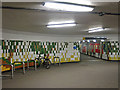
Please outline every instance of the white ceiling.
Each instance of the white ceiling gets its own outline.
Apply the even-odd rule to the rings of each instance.
[[[47,34],[72,35],[95,35],[100,34],[98,35],[107,34],[117,34],[118,32],[118,16],[107,15],[101,16],[100,16],[96,14],[84,13],[76,12],[67,12],[49,11],[50,10],[44,11],[24,10],[7,9],[3,9],[2,15],[2,19],[3,29],[6,29],[19,31],[32,32],[43,34]],[[112,2],[95,2],[90,4],[96,6],[93,12],[105,12],[114,13],[118,13],[118,3]],[[53,21],[68,21],[70,20],[75,20],[75,21],[77,24],[77,26],[75,27],[59,28],[49,29],[45,26],[50,22]],[[6,6],[16,7],[33,8],[38,9],[42,9],[44,8],[40,7],[41,2],[27,2],[22,3],[18,2],[19,3],[11,2],[12,3],[5,2],[1,5]],[[89,28],[95,27],[98,26],[109,27],[110,29],[102,32],[89,34],[86,30],[90,29]]]

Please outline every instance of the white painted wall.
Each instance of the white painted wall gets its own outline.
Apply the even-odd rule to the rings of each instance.
[[[36,33],[26,32],[22,32],[10,30],[3,30],[2,37],[3,35],[2,39],[7,39],[5,40],[9,39],[8,40],[14,39],[12,40],[25,40],[38,41],[36,40],[41,41],[60,41],[58,42],[67,41],[80,41],[80,37],[73,36],[69,35],[52,35],[42,34]]]
[[[3,29],[2,32],[2,39],[9,40],[23,40],[27,41],[25,40],[38,41],[36,40],[41,41],[56,41],[60,42],[67,41],[78,41],[82,40],[83,37],[105,37],[109,38],[109,39],[114,41],[118,41],[118,35],[114,34],[110,35],[112,34],[108,35],[110,34],[106,35],[93,35],[95,36],[91,35],[52,35],[42,34],[36,33],[26,32],[22,32],[18,31],[10,30]]]

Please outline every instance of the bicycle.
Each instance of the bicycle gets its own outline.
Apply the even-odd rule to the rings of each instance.
[[[48,57],[50,56],[48,55],[46,56],[45,54],[44,57],[41,57],[40,54],[38,58],[35,59],[37,59],[41,62],[39,63],[43,65],[43,67],[46,67],[44,68],[49,69],[51,64],[51,62]],[[43,60],[43,61],[42,62],[42,60]]]

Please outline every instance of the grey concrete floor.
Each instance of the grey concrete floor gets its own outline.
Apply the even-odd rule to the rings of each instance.
[[[61,66],[54,65],[54,66],[52,65],[50,69],[46,69],[42,67],[39,67],[36,72],[33,67],[29,70],[26,70],[26,71],[25,75],[22,74],[22,70],[16,70],[16,72],[14,72],[14,77],[15,78],[11,79],[8,77],[3,78],[2,83],[2,87],[5,88],[117,88],[118,86],[118,63],[116,62],[111,62],[105,61],[91,57],[84,55],[82,55],[82,61],[78,63],[71,63],[61,64]],[[5,74],[9,73],[10,72],[6,72]]]

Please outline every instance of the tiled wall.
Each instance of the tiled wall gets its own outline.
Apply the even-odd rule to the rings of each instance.
[[[65,62],[69,62],[80,61],[80,52],[79,54],[80,47],[78,42],[61,42],[63,43],[57,42],[48,42],[32,41],[24,41],[8,40],[2,40],[1,44],[2,48],[1,46],[2,50],[1,48],[2,56],[1,55],[2,59],[2,62],[5,63],[13,63],[15,61],[27,61],[29,59],[34,59],[39,55],[44,54],[46,54],[44,53],[49,54],[49,59],[50,59],[52,63],[53,61],[53,57],[56,56],[60,57],[61,61],[61,63]],[[5,66],[3,67],[2,65],[2,71],[9,70],[11,69],[7,66]],[[16,65],[19,66],[20,66],[20,64]]]
[[[106,41],[108,42],[104,42],[102,43],[103,49],[103,53],[102,57],[103,59],[107,59],[107,53],[108,55],[108,59],[111,60],[120,60],[120,49],[118,41]]]

